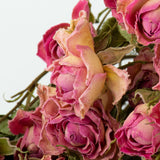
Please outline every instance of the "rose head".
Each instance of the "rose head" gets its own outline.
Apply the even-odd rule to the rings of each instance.
[[[160,41],[160,1],[158,0],[157,1],[153,0],[117,0],[117,13],[118,13],[122,14],[124,23],[126,28],[129,33],[136,34],[138,42],[144,45],[148,45],[152,43],[159,43]]]
[[[72,21],[70,28],[70,30],[60,29],[55,34],[54,38],[59,44],[59,45],[63,46],[63,50],[65,51],[65,56],[59,60],[54,62],[52,67],[53,67],[52,71],[51,82],[52,84],[56,85],[57,93],[57,98],[68,103],[74,103],[76,115],[80,116],[83,118],[85,114],[89,108],[95,100],[100,94],[104,86],[106,75],[103,70],[102,64],[97,56],[94,51],[94,47],[90,24],[86,18],[86,12],[80,12],[80,17],[77,19]]]
[[[128,116],[123,125],[121,128],[119,128],[115,134],[119,147],[122,152],[132,156],[135,155],[142,156],[146,158],[147,159],[152,159],[151,156],[158,151],[159,147],[160,146],[156,144],[160,144],[160,134],[159,136],[160,131],[160,127],[155,123],[153,123],[154,121],[152,117],[150,115],[151,110],[148,110],[148,106],[145,104],[140,104],[142,105],[138,105],[132,113]]]
[[[143,102],[141,101],[137,102],[139,103],[134,104],[132,101],[133,97],[134,99],[135,92],[137,89],[148,88],[152,89],[152,88],[156,83],[157,85],[158,79],[158,75],[155,70],[153,66],[153,61],[154,53],[152,53],[150,48],[146,47],[142,49],[141,49],[138,56],[134,59],[135,63],[137,61],[148,62],[145,64],[140,63],[136,63],[132,66],[129,66],[127,69],[129,76],[130,74],[131,83],[128,90],[132,90],[134,91],[130,94],[129,95],[129,99],[130,105],[135,107],[137,105]]]
[[[81,153],[85,159],[89,158],[90,159],[94,159],[99,157],[97,156],[103,156],[106,151],[109,151],[105,156],[106,158],[111,159],[115,156],[116,152],[116,146],[114,142],[110,147],[110,143],[114,140],[114,131],[112,125],[113,119],[111,120],[105,113],[101,101],[98,99],[85,115],[84,119],[81,119],[75,115],[74,111],[70,108],[62,109],[56,99],[52,98],[45,104],[42,110],[42,115],[43,113],[46,122],[43,127],[40,146],[45,154],[56,155],[62,154],[65,148],[57,145],[63,145],[69,148],[77,151]]]
[[[43,39],[39,42],[38,46],[38,50],[37,55],[41,58],[46,62],[47,66],[50,66],[54,60],[61,58],[63,55],[64,57],[64,52],[63,50],[57,43],[53,38],[53,37],[58,29],[62,28],[66,28],[70,25],[66,23],[62,23],[60,24],[52,27],[43,35]]]
[[[29,112],[18,109],[20,110],[18,110],[15,118],[9,122],[9,127],[12,133],[13,133],[16,135],[20,134],[24,134],[24,136],[18,140],[17,147],[21,149],[21,151],[28,151],[28,152],[27,156],[31,158],[42,158],[43,155],[41,150],[38,145],[39,144],[40,134],[42,126],[42,122],[41,117],[40,108],[38,108],[34,111]],[[24,158],[25,155],[21,153],[18,152],[20,151],[16,151],[14,160],[15,159],[19,159],[18,157],[19,153],[21,157]]]

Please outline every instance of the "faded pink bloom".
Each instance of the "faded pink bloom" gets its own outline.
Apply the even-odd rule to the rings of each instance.
[[[159,82],[156,84],[157,85],[152,88],[155,89],[160,90],[160,45],[156,45],[154,49],[155,51],[155,56],[153,61],[155,70],[159,76]]]
[[[94,51],[94,47],[93,38],[91,32],[90,24],[86,18],[86,12],[80,12],[80,17],[71,23],[71,27],[75,27],[69,29],[73,30],[71,33],[67,30],[63,29],[59,29],[56,33],[54,37],[65,52],[65,56],[59,60],[54,62],[53,67],[49,69],[52,71],[51,83],[56,85],[57,91],[57,98],[68,103],[74,104],[75,114],[83,118],[89,108],[98,97],[103,89],[105,80],[107,75],[104,73],[102,65],[98,57]]]
[[[80,152],[85,159],[95,159],[100,156],[104,157],[109,160],[113,158],[117,152],[117,148],[114,142],[111,146],[111,142],[114,138],[113,121],[116,122],[111,117],[109,118],[104,111],[101,101],[97,100],[85,115],[84,119],[80,119],[80,118],[76,116],[71,107],[69,110],[68,106],[64,111],[55,99],[53,98],[48,100],[44,106],[42,110],[42,114],[44,115],[45,119],[45,123],[43,127],[40,143],[40,146],[45,154],[56,155],[62,154],[65,148],[57,145],[63,145],[69,148]],[[118,126],[118,124],[114,122],[114,127]]]
[[[4,160],[5,158],[5,157],[0,155],[0,160]]]
[[[87,17],[89,21],[90,8],[89,10],[89,4],[88,0],[79,0],[79,1],[75,7],[73,8],[72,15],[72,19],[76,19],[79,18],[79,14],[81,10],[83,10],[87,13]]]
[[[157,152],[160,146],[160,126],[156,123],[154,123],[154,118],[151,117],[150,114],[152,111],[152,106],[149,111],[147,104],[139,104],[135,109],[127,118],[124,123],[122,127],[118,129],[116,133],[115,134],[115,138],[116,136],[119,147],[122,152],[132,156],[137,155],[141,157],[141,156],[146,158],[152,160],[152,158],[151,156]]]
[[[20,134],[24,134],[24,136],[18,140],[17,146],[18,147],[23,151],[29,151],[28,157],[33,158],[41,158],[43,155],[41,150],[39,147],[40,131],[41,133],[42,123],[40,109],[41,108],[38,108],[34,111],[29,112],[18,109],[16,116],[13,120],[9,121],[9,127],[12,133],[16,135]],[[25,156],[17,151],[16,151],[14,160],[18,160],[18,154],[20,154],[23,159],[24,157]]]
[[[136,61],[149,62],[145,64],[140,63],[136,63],[132,66],[129,66],[127,69],[129,76],[130,74],[131,83],[128,90],[132,90],[132,92],[129,96],[130,105],[135,106],[143,102],[141,101],[140,101],[135,104],[134,104],[132,100],[134,97],[135,91],[138,89],[146,88],[150,88],[151,89],[154,85],[158,83],[158,75],[155,70],[153,66],[153,60],[154,54],[149,47],[144,47],[144,48],[140,50],[139,55],[135,58],[134,59],[135,63]]]
[[[53,38],[53,37],[58,29],[62,28],[66,28],[70,25],[67,23],[62,23],[60,24],[52,27],[43,35],[43,39],[39,42],[38,46],[38,50],[37,55],[41,58],[46,62],[47,66],[50,66],[54,60],[58,59],[64,56],[64,54],[65,54],[63,50],[57,43]]]
[[[38,94],[40,99],[40,103],[39,107],[37,107],[35,111],[29,111],[31,112],[24,111],[20,109],[18,110],[16,115],[14,119],[9,122],[9,127],[12,133],[16,135],[20,134],[24,134],[24,136],[18,140],[17,146],[18,147],[23,151],[29,151],[29,153],[28,157],[42,158],[43,154],[41,148],[39,147],[39,143],[42,126],[43,125],[42,118],[41,109],[42,107],[48,99],[54,96],[55,96],[55,89],[52,87],[45,86],[43,85],[39,85],[37,91]],[[15,155],[15,160],[18,159],[16,160],[20,159],[18,157],[19,152],[17,151]],[[24,154],[20,154],[22,158],[24,158]]]
[[[123,21],[127,31],[132,34],[136,34],[138,42],[144,45],[148,45],[152,43],[160,43],[160,6],[160,1],[158,0],[157,1],[153,0],[117,0],[117,1],[116,5],[117,13],[122,14],[123,18]]]

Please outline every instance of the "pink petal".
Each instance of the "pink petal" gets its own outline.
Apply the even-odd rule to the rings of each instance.
[[[77,47],[78,45],[87,46],[91,48],[93,51],[94,49],[94,45],[93,38],[91,33],[90,24],[86,18],[82,17],[81,16],[74,30],[69,37],[67,41],[67,47],[69,51],[70,52],[74,55],[80,57],[80,53],[77,49]]]
[[[88,0],[79,0],[79,1],[75,7],[73,9],[72,15],[72,19],[76,19],[79,18],[79,13],[82,9],[83,10],[87,13],[87,17],[89,20],[89,14],[90,10],[89,7]]]
[[[98,97],[101,93],[104,86],[105,81],[106,77],[106,74],[104,73],[98,73],[96,74],[95,74],[90,82],[90,83],[88,87],[85,91],[80,97],[78,100],[78,104],[75,105],[75,111],[76,115],[82,118],[84,118],[84,116],[89,109],[90,107],[93,103]]]
[[[78,45],[77,48],[81,53],[81,57],[87,69],[86,85],[87,84],[88,84],[93,76],[95,74],[100,73],[104,73],[103,69],[102,64],[98,57],[92,49],[87,46],[82,46]]]

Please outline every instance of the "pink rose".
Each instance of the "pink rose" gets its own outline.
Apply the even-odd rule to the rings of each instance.
[[[65,148],[57,145],[63,145],[71,149],[78,151],[82,154],[85,159],[89,158],[90,159],[95,159],[100,156],[104,156],[108,159],[112,159],[115,155],[117,150],[116,149],[116,145],[114,142],[111,146],[111,143],[114,139],[114,133],[112,121],[116,122],[105,114],[101,101],[97,100],[85,115],[84,120],[77,117],[71,107],[67,107],[66,109],[62,108],[56,98],[50,98],[44,105],[42,109],[42,114],[44,115],[45,121],[43,126],[41,138],[40,142],[40,146],[44,153],[44,154],[57,155],[62,154]],[[114,127],[116,127],[117,123],[114,123]]]
[[[57,30],[61,29],[59,28],[65,28],[66,30],[68,26],[69,28],[69,24],[67,23],[63,23],[59,24],[50,28],[43,36],[43,39],[39,42],[38,46],[38,50],[37,55],[46,62],[48,68],[52,63],[53,61],[62,57],[65,55],[63,48],[64,47],[59,46],[59,45],[56,40],[53,39],[54,36]],[[89,5],[87,0],[79,0],[79,1],[75,7],[74,8],[72,12],[72,19],[76,19],[79,18],[80,11],[83,10],[86,12],[86,15],[89,21],[89,16],[90,12]],[[93,34],[95,34],[94,32]]]
[[[152,50],[146,46],[145,48],[141,49],[138,56],[135,58],[134,59],[135,63],[136,61],[149,62],[145,64],[140,63],[136,63],[132,66],[129,66],[127,69],[129,76],[130,74],[131,83],[128,90],[132,90],[132,92],[129,96],[130,105],[135,106],[143,102],[141,101],[138,102],[140,103],[133,104],[132,100],[134,97],[135,92],[137,89],[148,88],[152,89],[153,86],[158,83],[158,75],[155,70],[153,66],[153,61],[154,53],[150,51]]]
[[[160,43],[160,1],[150,0],[117,0],[117,4],[116,5],[117,9],[117,13],[118,13],[122,14],[124,23],[126,28],[126,29],[129,33],[136,34],[138,42],[144,45],[148,45],[152,43]]]
[[[18,140],[17,146],[18,147],[23,151],[27,151],[29,152],[28,157],[33,158],[42,158],[43,154],[41,150],[38,145],[39,144],[40,134],[42,126],[42,122],[41,117],[40,108],[38,108],[34,111],[29,112],[18,109],[20,110],[18,110],[15,118],[9,122],[9,127],[12,133],[16,135],[20,134],[24,134],[24,136]],[[14,160],[18,160],[19,158],[18,154],[20,154],[21,157],[24,158],[25,154],[19,153],[19,151],[16,151]]]
[[[43,35],[43,39],[39,42],[38,46],[38,50],[37,55],[41,58],[46,62],[47,66],[51,65],[53,61],[62,57],[63,55],[64,57],[64,52],[63,50],[57,43],[53,38],[53,37],[58,29],[62,28],[66,28],[70,25],[66,23],[62,23],[60,24],[52,27]]]
[[[156,123],[152,123],[155,121],[154,120],[150,115],[151,111],[152,113],[152,107],[149,111],[147,104],[140,104],[142,105],[138,105],[132,113],[128,116],[123,125],[121,128],[119,128],[115,134],[119,147],[122,152],[132,156],[136,155],[145,157],[147,159],[152,159],[151,156],[157,152],[159,148],[160,140],[160,126]]]
[[[52,67],[49,68],[52,72],[51,83],[56,85],[57,93],[57,97],[63,101],[74,104],[75,114],[83,118],[85,114],[93,103],[98,97],[100,95],[105,83],[106,75],[103,70],[103,67],[98,57],[94,51],[94,46],[93,39],[91,31],[90,23],[88,21],[86,17],[86,12],[80,12],[80,17],[77,19],[72,21],[71,26],[71,31],[63,29],[59,29],[55,34],[54,38],[59,44],[59,45],[63,46],[63,50],[65,51],[65,56],[62,58],[54,62]]]
[[[23,151],[27,151],[29,152],[28,157],[42,158],[43,154],[41,149],[39,146],[40,135],[42,127],[42,118],[41,109],[43,105],[49,98],[54,96],[55,94],[55,89],[52,87],[45,86],[43,85],[39,85],[37,91],[38,94],[40,99],[40,103],[39,107],[37,107],[35,111],[29,111],[31,112],[24,111],[20,109],[18,110],[16,115],[14,119],[12,119],[9,123],[9,127],[12,133],[16,135],[20,134],[24,134],[24,136],[18,140],[17,146],[18,147]],[[15,159],[19,160],[18,156],[19,152],[17,151],[15,155]],[[24,154],[20,154],[22,158],[24,158]]]

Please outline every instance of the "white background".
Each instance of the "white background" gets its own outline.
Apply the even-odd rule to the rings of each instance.
[[[12,95],[25,88],[37,75],[43,71],[46,65],[40,58],[36,56],[37,50],[37,44],[41,39],[46,30],[55,25],[64,22],[70,22],[72,10],[78,0],[15,0],[6,0],[4,1],[0,0],[0,114],[4,114],[14,107],[15,103],[7,103],[3,98],[3,93],[8,100]],[[105,8],[103,0],[89,0],[92,4],[92,11],[96,17],[101,10]],[[40,82],[47,85],[49,82],[49,75],[44,79]]]

